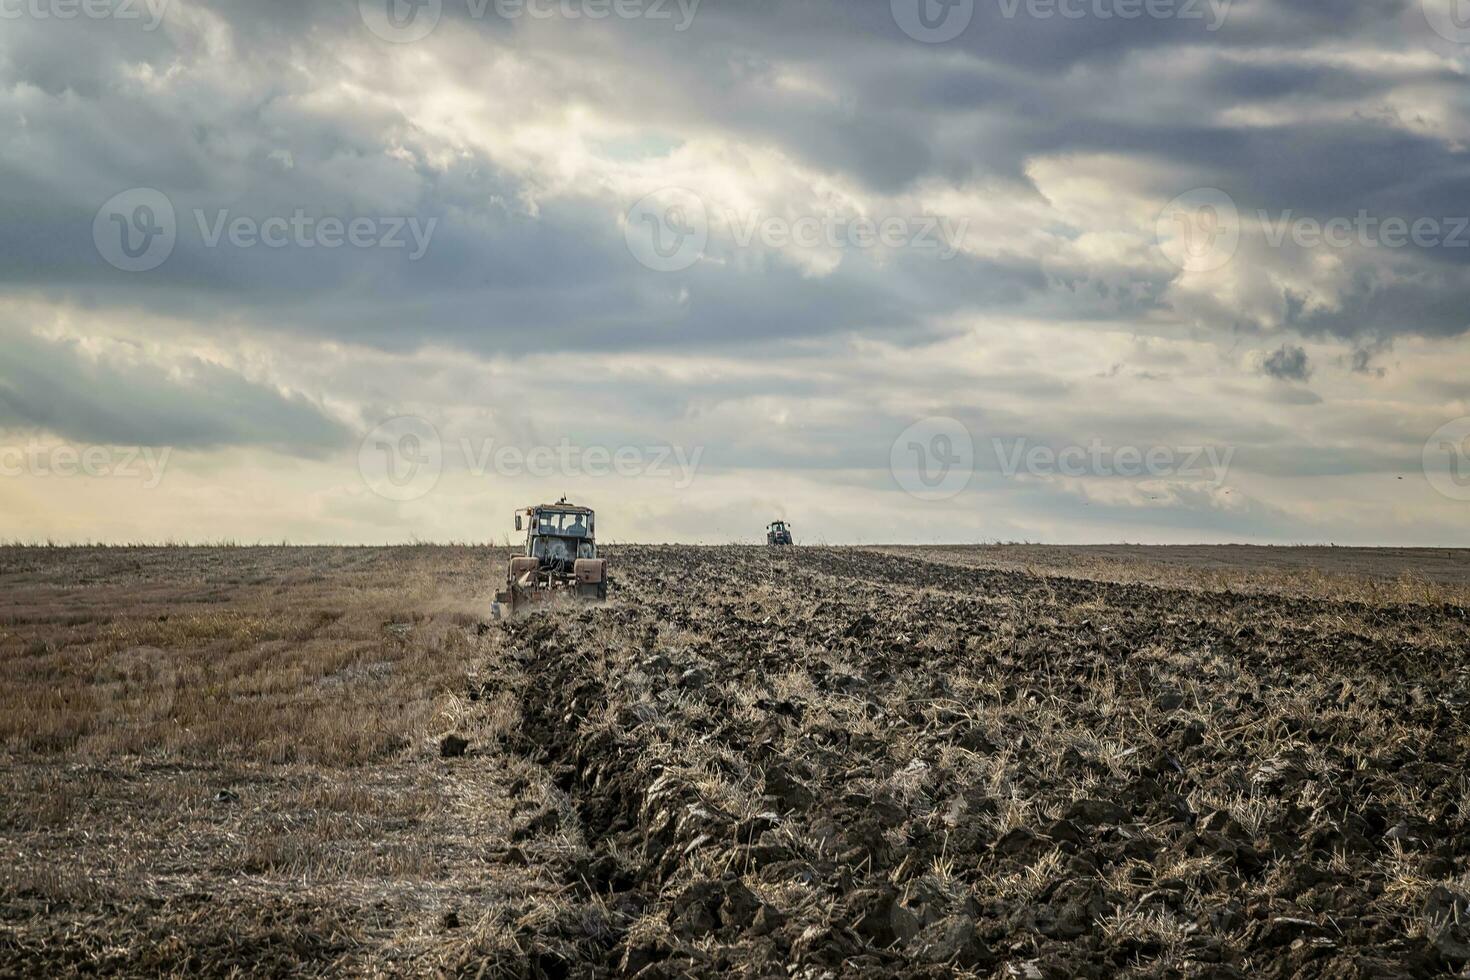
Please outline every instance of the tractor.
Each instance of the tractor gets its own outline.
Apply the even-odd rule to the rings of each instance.
[[[768,525],[767,534],[767,546],[792,546],[794,542],[789,526],[786,521],[778,520]]]
[[[532,607],[566,596],[593,601],[606,600],[608,588],[607,560],[597,556],[595,537],[595,514],[592,509],[569,504],[564,496],[558,503],[536,505],[517,510],[514,518],[516,531],[526,530],[524,554],[512,558],[508,564],[506,588],[496,594],[492,611],[497,618],[509,618]]]

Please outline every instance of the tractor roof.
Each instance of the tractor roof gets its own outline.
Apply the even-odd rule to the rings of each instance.
[[[586,514],[590,515],[594,514],[594,509],[570,504],[563,501],[558,503],[546,503],[529,506],[526,510],[535,512],[543,510],[548,510],[558,512]]]

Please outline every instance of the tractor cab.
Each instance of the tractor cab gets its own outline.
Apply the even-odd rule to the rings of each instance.
[[[606,599],[608,587],[607,561],[598,557],[595,539],[595,513],[591,508],[575,506],[564,498],[553,504],[542,504],[520,509],[514,514],[515,529],[527,533],[522,555],[511,559],[507,567],[506,588],[496,593],[493,610],[496,617],[511,616],[564,594],[594,601]]]
[[[595,538],[595,514],[592,509],[568,504],[564,498],[556,504],[546,504],[530,507],[516,513],[515,524],[517,531],[525,530],[527,534],[524,556],[537,558],[543,568],[568,569],[579,559],[593,559],[597,557]]]
[[[785,521],[777,520],[768,525],[767,532],[767,545],[793,545],[793,540],[789,525]]]

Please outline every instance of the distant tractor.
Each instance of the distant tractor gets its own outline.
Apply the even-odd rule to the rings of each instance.
[[[767,534],[767,546],[792,546],[794,542],[789,525],[785,521],[777,520],[768,525]]]
[[[592,509],[569,504],[564,497],[555,504],[543,504],[520,509],[515,514],[515,529],[527,533],[524,553],[510,560],[507,571],[506,589],[495,595],[494,616],[507,618],[561,596],[569,596],[594,601],[606,600],[608,588],[607,560],[597,556],[595,537],[595,514]]]

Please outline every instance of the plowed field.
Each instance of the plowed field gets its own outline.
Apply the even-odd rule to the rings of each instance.
[[[444,973],[471,976],[1008,976],[1394,977],[1462,974],[1470,962],[1470,617],[1452,590],[1255,589],[1179,580],[1117,581],[1000,567],[908,550],[624,547],[613,550],[613,602],[555,609],[504,625],[485,615],[504,554],[486,549],[10,550],[0,552],[0,684],[2,688],[0,973]]]

